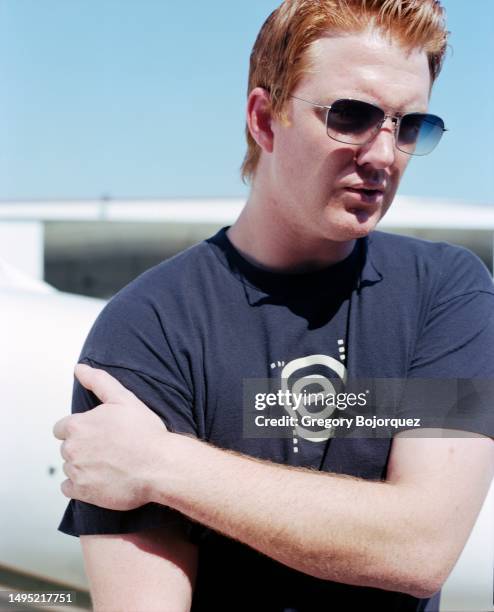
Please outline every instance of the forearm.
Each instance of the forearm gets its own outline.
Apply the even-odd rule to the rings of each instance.
[[[428,534],[418,533],[415,511],[417,491],[380,482],[374,482],[283,466],[238,455],[183,436],[172,436],[163,448],[159,469],[153,482],[151,497],[155,502],[171,506],[193,519],[252,547],[272,558],[295,569],[323,579],[408,592],[420,595],[421,586],[416,585],[416,577],[423,575],[424,564],[430,560],[421,558],[421,544]]]

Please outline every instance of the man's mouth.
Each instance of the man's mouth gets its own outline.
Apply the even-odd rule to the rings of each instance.
[[[344,190],[360,201],[364,203],[377,204],[381,202],[384,194],[382,189],[366,188],[362,187],[358,188],[348,187]]]

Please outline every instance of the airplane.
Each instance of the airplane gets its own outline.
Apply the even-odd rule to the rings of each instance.
[[[88,589],[78,540],[58,532],[57,527],[67,502],[59,488],[64,478],[58,441],[52,435],[53,424],[69,412],[74,367],[86,335],[105,302],[101,300],[61,293],[46,283],[31,278],[4,262],[0,262],[0,298],[2,317],[0,325],[2,348],[0,359],[0,387],[2,391],[2,407],[0,411],[0,462],[2,466],[0,522],[0,568],[26,574],[75,589]],[[0,581],[6,582],[6,577],[0,571]]]
[[[105,304],[104,300],[63,293],[42,281],[33,279],[0,260],[0,297],[2,350],[0,360],[0,387],[2,391],[2,406],[0,412],[0,453],[2,502],[0,512],[0,582],[13,581],[16,576],[24,577],[20,589],[29,590],[29,584],[49,584],[81,594],[85,609],[89,609],[88,585],[78,539],[58,532],[57,527],[67,503],[59,488],[64,478],[58,441],[51,435],[54,423],[69,412],[74,366],[85,338],[93,322]],[[494,610],[494,481],[473,531],[459,560],[442,590],[441,612]]]

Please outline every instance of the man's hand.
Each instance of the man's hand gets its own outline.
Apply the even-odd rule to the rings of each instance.
[[[157,465],[158,449],[167,443],[165,438],[170,435],[160,418],[134,395],[105,371],[78,364],[75,369],[75,376],[86,389],[90,390],[102,401],[101,405],[84,413],[67,416],[56,423],[53,430],[55,437],[62,440],[61,453],[65,461],[63,468],[67,478],[60,487],[65,496],[115,510],[129,510],[143,505],[151,501],[149,484]]]

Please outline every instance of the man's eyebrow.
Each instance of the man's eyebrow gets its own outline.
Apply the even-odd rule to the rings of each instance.
[[[359,101],[368,103],[381,108],[386,111],[388,109],[387,105],[378,99],[371,93],[364,95],[363,93],[357,94],[346,93],[346,94],[327,96],[322,96],[317,100],[313,100],[322,106],[330,106],[338,100],[346,99]],[[420,101],[409,100],[411,101],[405,101],[394,108],[389,107],[389,109],[401,115],[418,112],[419,113],[429,113],[428,105]]]

